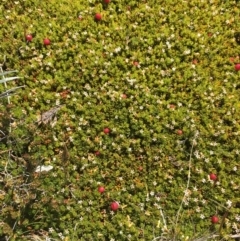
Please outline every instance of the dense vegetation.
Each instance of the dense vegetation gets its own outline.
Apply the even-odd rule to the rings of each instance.
[[[0,202],[1,206],[0,221],[0,240],[135,240],[143,241],[164,240],[233,240],[240,235],[239,159],[240,149],[240,97],[239,21],[240,5],[237,1],[203,0],[181,1],[137,1],[115,0],[102,2],[97,0],[82,1],[0,0],[1,31],[0,58],[1,67],[0,106]],[[7,77],[17,75],[10,70],[17,70],[19,78],[7,82]],[[7,90],[13,94],[10,98]]]

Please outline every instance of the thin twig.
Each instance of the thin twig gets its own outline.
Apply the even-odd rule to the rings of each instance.
[[[197,135],[196,135],[192,143],[190,154],[189,160],[188,171],[188,176],[187,185],[185,190],[184,195],[182,199],[181,203],[176,216],[175,227],[177,226],[180,213],[182,209],[183,203],[187,194],[187,190],[188,190],[190,184],[191,172],[192,156],[193,152],[193,148],[195,144],[195,140]]]
[[[4,154],[3,153],[11,151],[11,149],[7,149],[9,150],[0,151],[0,154]]]
[[[21,86],[15,87],[0,94],[0,98],[4,98],[4,97],[13,95],[14,93],[13,92],[18,89],[21,88],[25,87],[25,85]]]
[[[12,103],[10,101],[10,97],[11,96],[7,95],[8,103],[8,104]],[[0,70],[3,75],[4,72],[2,68],[2,66],[0,66]],[[7,89],[7,84],[8,83],[4,82],[5,89]],[[4,74],[3,76],[2,74],[3,78],[5,78]],[[11,128],[11,127],[10,126],[10,128]]]

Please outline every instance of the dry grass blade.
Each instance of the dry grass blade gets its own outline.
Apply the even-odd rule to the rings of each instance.
[[[3,98],[10,95],[14,94],[14,91],[20,88],[26,87],[24,86],[19,86],[14,88],[13,88],[4,92],[0,94],[0,98]]]
[[[43,113],[39,116],[37,120],[38,124],[38,125],[43,124],[47,124],[51,122],[60,108],[62,107],[60,106],[56,106],[47,111]]]
[[[32,234],[25,237],[26,238],[28,239],[26,240],[33,241],[45,241],[50,240],[48,241],[52,240],[50,241],[55,241],[56,239],[49,238],[47,235],[40,235]]]
[[[2,71],[2,73],[0,73],[0,76],[2,76],[13,73],[14,73],[18,72],[14,70],[12,71]]]
[[[201,241],[214,240],[212,239],[218,237],[219,236],[214,233],[207,233],[205,234],[204,235],[193,240],[194,241]]]

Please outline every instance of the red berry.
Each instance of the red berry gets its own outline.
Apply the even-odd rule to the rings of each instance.
[[[209,176],[211,180],[216,181],[217,179],[217,175],[213,173],[212,172]]]
[[[98,156],[101,154],[100,151],[95,151],[95,155]]]
[[[169,108],[174,109],[177,107],[173,104],[171,104],[170,103]]]
[[[183,133],[183,131],[181,130],[177,130],[177,134],[180,135],[184,134]]]
[[[95,19],[96,21],[100,21],[102,19],[102,15],[100,13],[96,13],[95,15]]]
[[[31,34],[29,34],[25,36],[26,40],[29,42],[31,42],[33,38]]]
[[[125,99],[127,98],[127,95],[126,94],[122,94],[122,98]]]
[[[134,61],[133,64],[134,66],[138,66],[140,64],[136,61]]]
[[[143,169],[142,165],[141,167],[140,165],[138,168],[139,171],[142,171]]]
[[[44,45],[50,45],[51,43],[49,39],[47,38],[46,37],[43,41]]]
[[[102,186],[100,186],[99,188],[98,186],[98,191],[99,193],[103,193],[105,190],[106,189]]]
[[[110,206],[111,210],[113,211],[117,211],[119,207],[119,203],[117,202],[112,202]]]
[[[109,134],[110,133],[110,129],[108,128],[104,128],[103,132],[106,134]]]
[[[110,2],[110,0],[104,0],[102,1],[106,4],[109,4]]]
[[[214,215],[214,216],[211,217],[211,221],[214,225],[215,224],[219,222],[219,218],[218,217]]]
[[[235,64],[235,70],[238,71],[240,70],[240,63],[236,63],[238,64]]]

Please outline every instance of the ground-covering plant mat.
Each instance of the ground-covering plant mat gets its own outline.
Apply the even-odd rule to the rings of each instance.
[[[239,11],[240,3],[234,0],[224,1],[217,0],[163,1],[90,0],[86,1],[2,0],[0,6],[1,17],[0,44],[1,81],[0,118],[0,202],[1,206],[0,221],[0,240],[107,240],[111,241],[134,240],[145,241],[152,240],[238,240],[240,233],[239,157],[240,106]],[[7,82],[4,71],[17,70],[20,78]],[[9,97],[11,90],[15,94]]]

